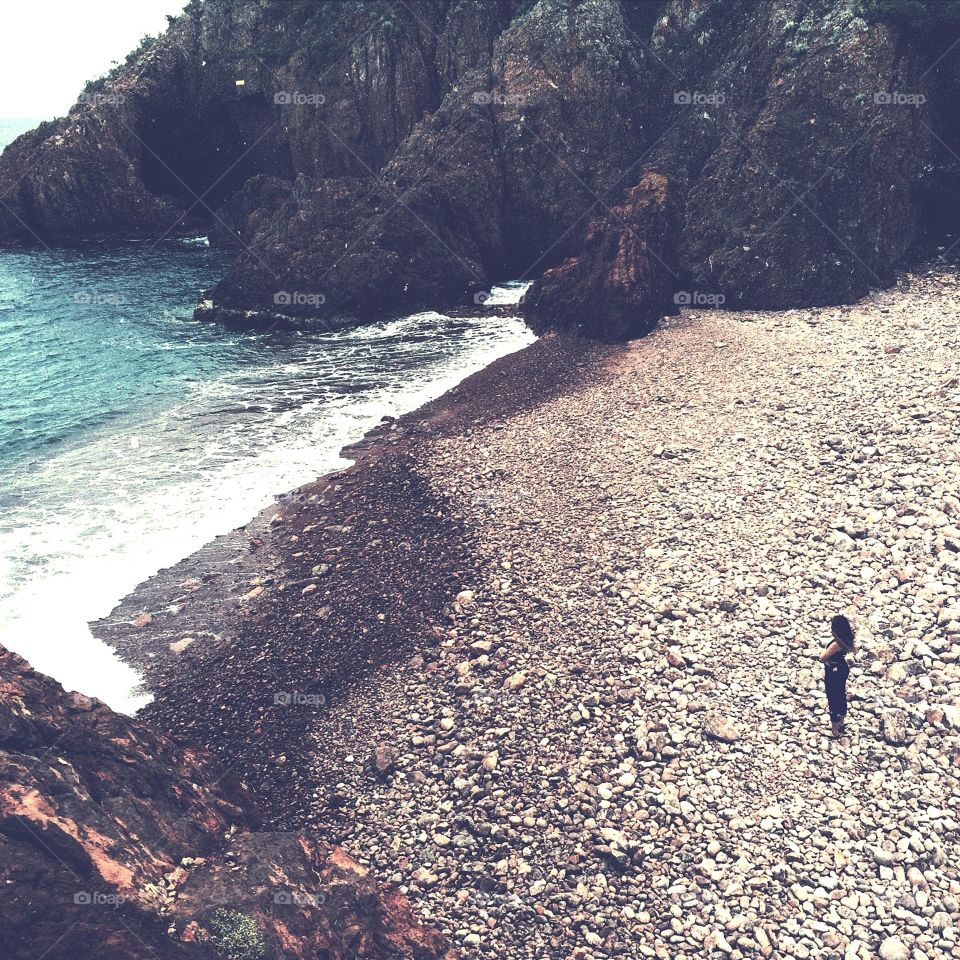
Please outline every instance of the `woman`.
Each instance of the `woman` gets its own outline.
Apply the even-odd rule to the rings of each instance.
[[[846,654],[853,654],[855,647],[854,633],[851,624],[845,616],[837,615],[832,618],[831,625],[833,640],[820,656],[825,668],[824,679],[833,737],[843,736],[845,716],[847,711],[846,684],[849,673],[849,666],[846,661]]]

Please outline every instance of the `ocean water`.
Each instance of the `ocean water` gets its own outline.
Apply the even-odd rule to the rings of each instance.
[[[250,518],[278,495],[345,464],[338,451],[389,415],[406,413],[503,355],[519,349],[534,339],[518,318],[452,318],[433,311],[338,333],[279,332],[245,333],[193,322],[191,312],[200,290],[212,284],[225,268],[224,256],[197,240],[98,245],[52,250],[0,250],[0,494],[0,641],[61,682],[129,713],[147,701],[138,675],[91,635],[87,623],[103,617],[140,582]],[[493,302],[518,300],[522,284],[494,289]]]
[[[44,118],[4,118],[0,117],[0,150],[20,135],[36,127],[42,122]]]

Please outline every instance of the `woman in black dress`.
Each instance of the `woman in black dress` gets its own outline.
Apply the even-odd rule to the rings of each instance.
[[[847,712],[846,684],[850,668],[846,661],[846,654],[854,652],[855,647],[854,634],[851,624],[845,616],[837,615],[832,618],[831,625],[833,640],[821,655],[820,659],[824,664],[824,680],[830,715],[832,733],[835,738],[843,735],[845,716]]]

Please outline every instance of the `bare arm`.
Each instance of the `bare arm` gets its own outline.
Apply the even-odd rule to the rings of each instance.
[[[831,657],[843,650],[842,646],[837,641],[833,641],[821,654],[819,659],[823,662],[827,661]]]

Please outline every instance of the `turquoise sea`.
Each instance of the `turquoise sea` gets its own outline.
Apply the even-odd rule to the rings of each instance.
[[[141,581],[254,515],[274,497],[342,464],[338,451],[386,416],[408,412],[494,360],[534,339],[519,320],[499,317],[455,318],[432,312],[337,333],[274,332],[249,334],[194,322],[191,312],[199,294],[225,271],[226,257],[197,239],[0,251],[0,583],[0,641],[70,688],[104,699],[117,709],[133,710],[145,700],[136,675],[90,634],[87,623],[103,616]],[[515,301],[523,288],[512,284],[494,291],[496,301]],[[0,122],[0,138],[20,131]]]

